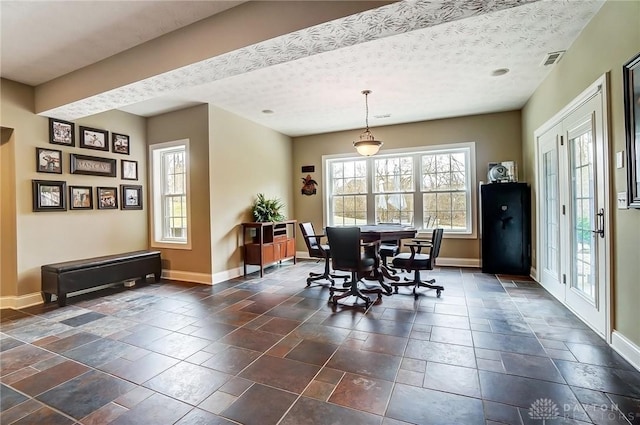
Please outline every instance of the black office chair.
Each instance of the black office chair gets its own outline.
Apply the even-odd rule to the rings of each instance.
[[[321,240],[325,235],[316,234],[312,222],[301,222],[299,224],[301,232],[308,250],[309,256],[312,258],[324,259],[324,272],[320,273],[310,272],[307,281],[307,286],[310,286],[312,282],[319,280],[328,280],[332,287],[334,284],[334,278],[338,279],[342,279],[346,282],[350,276],[346,275],[338,275],[330,273],[330,261],[331,254],[329,245],[325,244],[321,244]]]
[[[419,287],[424,287],[436,290],[437,297],[440,297],[445,287],[434,285],[435,279],[423,281],[420,278],[420,271],[432,270],[436,264],[436,260],[439,254],[443,233],[443,228],[434,228],[431,241],[425,241],[415,240],[409,243],[404,244],[411,249],[411,253],[403,253],[396,256],[392,261],[394,267],[409,271],[414,271],[414,276],[413,280],[405,278],[405,282],[391,282],[397,294],[399,286],[413,286],[414,299],[418,299],[418,293],[417,291]],[[421,253],[422,248],[430,247],[430,254],[425,254]]]
[[[326,230],[329,244],[331,247],[331,260],[333,269],[350,272],[351,276],[350,286],[342,294],[334,295],[334,291],[339,290],[331,286],[330,293],[330,299],[335,307],[338,303],[338,300],[351,296],[356,296],[356,302],[352,305],[356,306],[358,298],[364,300],[366,309],[370,306],[371,300],[364,294],[376,293],[380,300],[382,293],[382,288],[370,289],[358,289],[358,283],[363,277],[371,273],[376,265],[376,253],[379,248],[379,241],[361,243],[360,227],[327,227]]]

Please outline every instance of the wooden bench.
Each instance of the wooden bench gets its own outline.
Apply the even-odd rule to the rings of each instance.
[[[68,293],[93,288],[111,283],[115,283],[135,278],[145,280],[148,274],[153,274],[157,283],[161,278],[161,259],[159,251],[149,251],[145,250],[119,254],[51,264],[41,266],[42,294],[45,302],[52,302],[52,295],[57,295],[57,302],[60,307],[66,305],[66,297]]]

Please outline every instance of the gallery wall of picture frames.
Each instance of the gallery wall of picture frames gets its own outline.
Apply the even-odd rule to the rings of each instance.
[[[103,209],[142,210],[142,185],[122,184],[118,187],[107,185],[94,187],[85,185],[67,185],[66,181],[33,179],[32,184],[33,212],[50,211],[84,210]],[[78,147],[125,155],[130,155],[130,137],[124,134],[112,132],[109,140],[110,131],[90,127],[78,126],[79,142]],[[68,152],[69,174],[111,177],[118,177],[118,159]],[[40,173],[63,174],[66,151],[47,147],[35,147],[36,171]],[[75,148],[75,126],[73,122],[49,118],[49,142],[55,145]],[[120,179],[125,180],[138,180],[138,160],[120,159]]]

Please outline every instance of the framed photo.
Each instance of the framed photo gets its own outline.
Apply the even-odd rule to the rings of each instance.
[[[40,148],[36,147],[36,172],[62,174],[62,151],[58,150],[44,148]]]
[[[70,173],[75,174],[94,175],[112,177],[116,177],[117,160],[115,159],[90,156],[76,154],[70,153]]]
[[[89,210],[93,208],[92,186],[70,186],[69,189],[70,206],[70,210]]]
[[[142,185],[120,185],[121,195],[121,209],[125,210],[132,209],[142,209]]]
[[[83,148],[99,150],[104,151],[109,151],[108,136],[109,132],[105,130],[96,129],[87,127],[79,126],[80,136],[80,140],[79,147]]]
[[[121,178],[124,180],[138,180],[138,172],[137,165],[138,165],[137,161],[121,160]]]
[[[112,152],[116,153],[130,155],[130,147],[129,149],[130,139],[129,137],[130,136],[116,133],[112,133]]]
[[[97,209],[118,209],[117,187],[97,187]]]
[[[55,144],[70,146],[75,147],[75,135],[74,131],[75,127],[74,123],[53,118],[49,118],[49,129],[50,143]]]
[[[640,53],[623,66],[623,75],[625,118],[627,157],[628,199],[628,206],[631,208],[636,208],[640,209]]]
[[[66,211],[66,199],[65,195],[66,191],[66,181],[32,180],[32,188],[33,212],[49,211]]]

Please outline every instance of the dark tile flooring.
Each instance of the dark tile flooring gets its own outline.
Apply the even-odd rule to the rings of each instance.
[[[483,274],[473,269],[442,268],[430,274],[446,288],[439,300],[432,291],[424,291],[416,302],[406,287],[369,308],[331,308],[326,286],[305,287],[307,273],[321,270],[322,264],[303,261],[270,268],[264,278],[252,276],[209,286],[171,282],[141,285],[128,289],[118,287],[70,298],[68,307],[38,306],[19,311],[3,310],[0,337],[1,424],[178,424],[319,425],[486,424],[640,424],[640,374],[538,285],[526,279]]]

